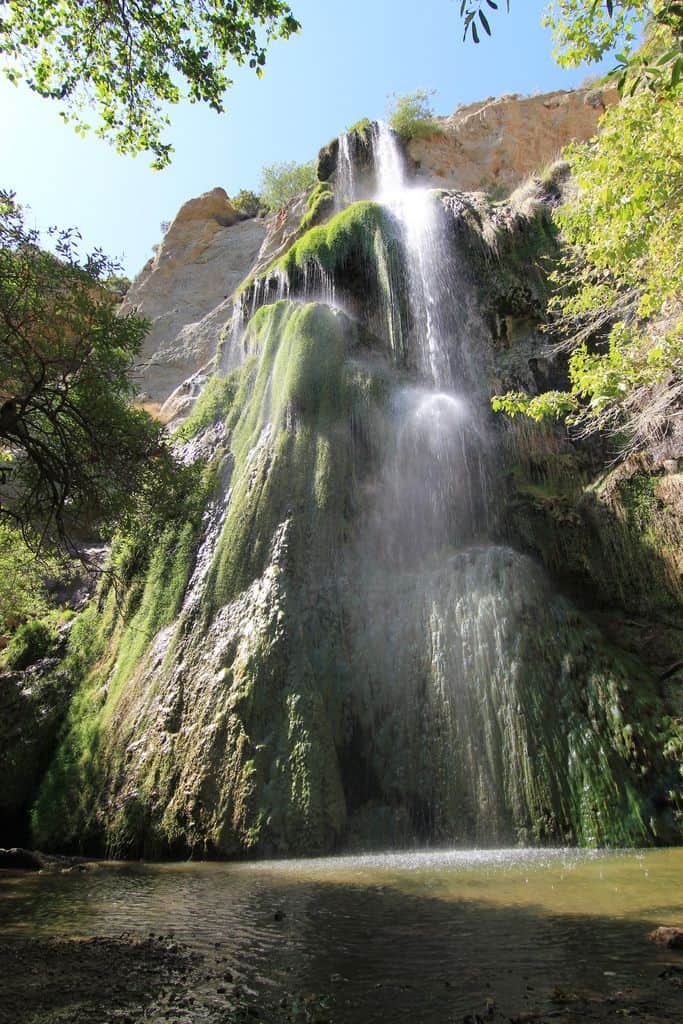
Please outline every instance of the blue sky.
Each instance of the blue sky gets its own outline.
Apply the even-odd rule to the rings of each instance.
[[[21,202],[30,206],[36,226],[79,227],[87,247],[100,246],[132,275],[140,270],[160,236],[159,222],[172,219],[182,202],[220,184],[231,195],[243,188],[258,188],[261,167],[277,161],[312,159],[324,142],[363,117],[383,117],[390,93],[405,94],[419,88],[436,89],[435,112],[448,115],[460,104],[508,93],[531,94],[580,84],[588,70],[564,71],[552,62],[550,33],[540,26],[544,0],[514,0],[512,13],[492,15],[494,35],[477,46],[463,42],[458,0],[290,0],[303,27],[299,36],[272,45],[262,80],[251,72],[239,70],[227,99],[227,113],[220,116],[197,105],[184,104],[173,109],[169,137],[176,149],[171,167],[158,173],[149,168],[149,156],[121,157],[106,143],[92,136],[82,139],[59,119],[57,103],[38,98],[25,89],[0,81],[0,115],[2,119],[0,186],[15,189]]]

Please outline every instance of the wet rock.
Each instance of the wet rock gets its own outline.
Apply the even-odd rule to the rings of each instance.
[[[39,871],[43,868],[43,864],[39,856],[30,850],[15,848],[6,849],[0,848],[0,869]]]
[[[667,948],[678,949],[683,949],[683,928],[660,926],[649,934],[649,939],[657,944],[666,946]]]

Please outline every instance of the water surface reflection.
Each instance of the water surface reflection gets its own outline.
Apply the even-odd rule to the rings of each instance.
[[[0,878],[0,935],[86,935],[173,931],[178,938],[212,956],[217,944],[257,985],[334,994],[337,1019],[350,1022],[409,1019],[436,1021],[477,1008],[488,995],[512,1014],[530,1007],[540,986],[558,986],[604,994],[608,987],[651,981],[677,955],[651,946],[645,936],[650,927],[683,923],[683,849],[611,854],[570,851],[463,851],[244,864],[102,865],[82,874],[4,875]]]

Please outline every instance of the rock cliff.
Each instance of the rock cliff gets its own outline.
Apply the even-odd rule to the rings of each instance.
[[[313,854],[343,847],[416,843],[644,845],[681,841],[683,728],[677,710],[683,660],[681,563],[683,478],[677,462],[643,455],[616,466],[603,442],[583,443],[557,427],[493,417],[490,396],[511,387],[533,391],[562,384],[567,366],[549,350],[540,328],[548,296],[547,272],[559,253],[552,209],[561,201],[568,168],[561,164],[500,203],[484,191],[416,188],[398,141],[384,124],[366,124],[325,148],[318,165],[319,186],[268,221],[233,223],[228,198],[219,190],[184,207],[135,292],[153,311],[153,276],[179,296],[171,316],[193,333],[209,317],[220,352],[187,419],[175,434],[179,458],[196,473],[194,490],[168,514],[162,507],[115,539],[111,555],[117,587],[110,576],[73,626],[60,668],[76,689],[32,810],[33,838],[41,847],[129,856]],[[240,259],[249,270],[236,292],[230,329],[225,291],[210,310],[240,227],[254,232]],[[191,286],[212,253],[201,302]]]
[[[307,232],[242,290],[241,365],[211,379],[178,437],[184,458],[202,467],[201,488],[186,508],[120,541],[113,555],[125,593],[106,587],[74,628],[68,670],[79,673],[79,688],[32,814],[34,837],[41,847],[97,851],[113,856],[312,854],[350,845],[376,846],[424,842],[648,845],[680,839],[680,756],[683,738],[660,680],[680,648],[678,559],[682,522],[663,504],[660,474],[639,466],[608,482],[599,458],[552,429],[491,421],[490,392],[515,381],[533,389],[543,368],[544,341],[537,328],[546,289],[543,267],[557,247],[550,214],[558,183],[538,183],[536,194],[495,205],[482,193],[407,191],[407,206],[358,201]],[[642,641],[657,622],[669,650],[649,654]]]
[[[586,140],[595,134],[599,118],[607,106],[617,101],[617,90],[613,88],[593,88],[554,92],[530,97],[510,96],[487,100],[461,107],[448,117],[434,119],[435,132],[432,136],[412,139],[408,148],[418,170],[418,176],[433,186],[470,191],[480,189],[506,195],[527,176],[557,159],[563,147],[572,140]]]
[[[123,308],[126,312],[135,308],[152,322],[135,380],[147,408],[166,421],[187,414],[206,377],[207,366],[214,357],[222,332],[232,316],[232,295],[242,280],[263,270],[274,259],[283,254],[301,230],[302,215],[306,213],[305,196],[268,218],[240,220],[223,189],[218,188],[184,204],[162,239],[155,254],[134,281]],[[508,193],[529,175],[555,159],[567,142],[592,136],[605,105],[615,101],[615,90],[588,89],[526,97],[502,97],[460,108],[448,117],[435,119],[434,135],[413,140],[407,149],[418,170],[418,178],[436,187],[465,190],[483,189]]]
[[[134,309],[152,322],[136,373],[136,381],[143,400],[151,411],[156,412],[183,381],[202,369],[213,358],[221,331],[230,318],[232,293],[249,271],[257,256],[266,234],[265,221],[254,218],[241,220],[223,189],[217,188],[184,204],[167,230],[155,253],[132,284],[122,309],[125,313]]]

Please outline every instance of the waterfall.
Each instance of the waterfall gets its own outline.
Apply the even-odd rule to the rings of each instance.
[[[223,370],[241,366],[233,379],[216,382],[186,440],[185,461],[207,463],[203,522],[193,503],[166,528],[142,569],[131,569],[131,623],[119,618],[112,590],[104,614],[93,617],[98,662],[88,673],[36,808],[37,839],[55,845],[91,833],[103,848],[138,857],[141,852],[229,856],[326,852],[347,841],[386,846],[409,842],[647,843],[671,833],[667,808],[655,803],[679,771],[675,744],[669,745],[652,677],[618,655],[588,619],[556,593],[545,571],[527,555],[502,544],[494,525],[500,474],[489,412],[490,365],[501,371],[476,284],[468,277],[451,212],[438,193],[414,185],[394,133],[380,123],[338,141],[337,204],[345,209],[300,237],[238,295],[219,363]]]
[[[491,474],[487,431],[482,406],[470,397],[476,389],[476,365],[466,327],[458,322],[465,304],[463,287],[453,254],[447,215],[432,190],[410,183],[397,136],[381,121],[372,125],[372,148],[375,167],[376,201],[388,210],[399,227],[407,279],[412,343],[425,388],[405,387],[396,399],[396,444],[386,469],[385,505],[379,514],[400,538],[401,551],[420,551],[424,557],[453,543],[461,544],[482,533],[489,523],[488,497]]]
[[[409,298],[420,357],[420,369],[437,387],[448,388],[467,382],[456,379],[453,367],[455,332],[453,319],[457,312],[457,269],[453,266],[450,254],[451,248],[445,211],[431,190],[407,181],[404,159],[396,136],[383,121],[373,124],[373,149],[376,167],[377,201],[388,208],[401,226],[410,293]],[[462,376],[463,368],[461,364],[458,377]]]
[[[351,151],[350,133],[346,132],[339,137],[335,192],[335,208],[339,211],[353,201],[357,190],[355,179],[355,169]]]

